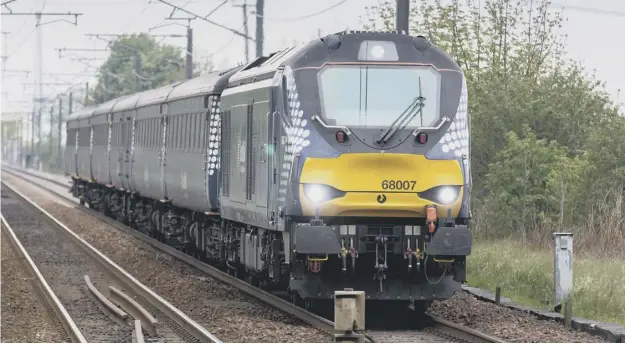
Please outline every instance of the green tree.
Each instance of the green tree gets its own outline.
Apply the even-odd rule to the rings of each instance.
[[[605,92],[604,86],[578,64],[566,58],[564,39],[558,33],[564,18],[549,11],[549,0],[524,1],[518,0],[453,0],[445,4],[440,0],[413,0],[411,4],[411,34],[425,36],[455,59],[465,72],[469,93],[469,109],[472,119],[472,162],[474,186],[474,211],[480,231],[491,233],[495,231],[526,233],[539,228],[546,223],[565,225],[567,221],[580,221],[596,203],[603,202],[606,194],[617,195],[618,184],[624,184],[625,149],[619,137],[625,132],[625,119]],[[368,8],[369,16],[365,29],[394,30],[395,14],[395,0],[384,0],[379,5]]]
[[[185,60],[181,49],[170,45],[160,44],[153,38],[145,34],[140,34],[121,38],[111,43],[110,48],[111,52],[108,58],[99,69],[99,75],[97,84],[91,95],[91,102],[100,103],[110,99],[140,91],[155,88],[178,81],[183,80],[185,75]]]
[[[548,192],[550,177],[557,168],[570,163],[566,155],[566,149],[554,141],[549,142],[545,139],[539,139],[526,124],[523,128],[523,134],[521,138],[514,132],[507,132],[504,148],[498,152],[495,162],[489,165],[489,172],[486,177],[486,188],[489,192],[490,201],[496,208],[495,214],[499,214],[496,223],[505,224],[504,228],[515,228],[519,229],[523,238],[527,236],[526,230],[539,226],[538,219],[552,220],[551,215],[556,213],[552,192]]]

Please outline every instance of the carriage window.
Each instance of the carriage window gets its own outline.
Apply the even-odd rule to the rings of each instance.
[[[152,149],[156,149],[157,147],[157,141],[159,133],[157,131],[157,123],[158,118],[153,118],[151,119],[152,125],[152,138],[151,147]]]
[[[146,121],[142,120],[140,120],[137,122],[141,124],[139,125],[140,139],[140,146],[143,147],[145,146],[145,139],[146,125],[143,123]]]
[[[189,144],[188,147],[188,151],[192,151],[195,147],[194,146],[195,124],[195,115],[194,113],[190,113],[189,115],[188,113],[188,121],[189,123],[188,130],[187,134],[189,138],[188,139]]]
[[[176,138],[176,149],[179,151],[182,145],[182,132],[181,134],[182,120],[181,115],[177,115],[176,118],[175,134]]]
[[[187,150],[189,146],[189,115],[184,113],[183,118],[183,124],[184,122],[183,129],[183,151]]]
[[[146,133],[145,140],[146,148],[150,148],[150,143],[152,131],[151,128],[151,122],[150,118],[145,120],[146,124]]]
[[[137,121],[137,122],[139,126],[139,145],[142,147],[144,147],[145,130],[146,128],[144,127],[146,127],[143,122],[145,122],[142,120]]]
[[[192,148],[194,151],[198,149],[199,143],[198,137],[199,127],[198,114],[197,112],[192,114],[192,124],[193,122],[192,129]]]
[[[198,119],[199,123],[198,128],[199,126],[198,138],[199,142],[198,145],[199,150],[203,149],[204,145],[204,140],[205,120],[205,112],[204,114],[203,112],[198,114]]]
[[[155,132],[153,145],[155,150],[160,148],[159,145],[160,140],[159,138],[162,134],[160,130],[160,118],[153,118],[154,132]]]
[[[196,123],[194,133],[196,149],[197,150],[201,149],[201,140],[202,120],[202,114],[203,113],[199,112],[195,114]]]
[[[174,120],[175,122],[173,136],[174,134],[175,145],[175,149],[177,149],[177,151],[180,147],[180,117],[181,116],[177,115]]]
[[[152,131],[151,125],[151,121],[150,119],[146,119],[146,125],[147,129],[146,136],[146,148],[151,148],[150,143],[151,145],[151,136],[153,132]]]
[[[190,151],[192,147],[192,143],[193,137],[192,133],[193,123],[193,115],[191,114],[185,114],[187,126],[186,124],[187,131],[186,129],[186,151]]]
[[[180,150],[181,150],[182,147],[183,137],[184,136],[182,130],[183,122],[182,115],[178,115],[177,118],[176,132],[175,133],[177,137],[177,149]]]
[[[350,66],[328,67],[321,71],[319,75],[320,90],[323,113],[328,124],[363,127],[388,127],[407,108],[414,102],[415,98],[421,96],[425,98],[421,113],[416,115],[409,123],[407,127],[420,127],[433,125],[440,116],[440,91],[441,85],[440,76],[434,68],[421,66],[373,66]]]
[[[188,124],[189,122],[187,136],[188,134],[188,151],[190,151],[194,148],[194,144],[195,120],[194,122],[195,117],[193,113],[187,114],[188,118]]]
[[[191,113],[193,114],[190,114],[191,127],[190,138],[191,141],[190,146],[190,151],[194,151],[196,148],[196,138],[197,126],[196,113]]]

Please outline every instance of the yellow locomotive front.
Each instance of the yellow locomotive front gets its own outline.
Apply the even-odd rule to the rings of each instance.
[[[425,305],[429,300],[450,298],[466,278],[465,260],[471,251],[472,234],[469,227],[471,182],[470,173],[470,125],[468,116],[466,83],[461,69],[450,57],[422,37],[413,37],[394,33],[350,32],[328,36],[301,53],[284,69],[285,137],[286,154],[283,165],[284,191],[279,195],[284,202],[291,237],[293,266],[289,289],[303,299],[329,299],[335,291],[347,287],[366,291],[368,299],[410,301]]]

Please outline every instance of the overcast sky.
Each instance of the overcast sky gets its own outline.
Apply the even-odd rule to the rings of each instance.
[[[66,58],[60,59],[57,48],[105,48],[106,42],[85,36],[86,33],[123,33],[144,32],[153,27],[172,22],[163,20],[171,11],[171,7],[154,0],[47,0],[18,0],[9,5],[13,12],[37,11],[43,8],[45,12],[78,12],[84,14],[78,18],[78,27],[61,21],[43,26],[42,37],[43,73],[78,73],[86,71],[94,73],[95,69]],[[625,102],[625,95],[619,93],[619,89],[625,90],[625,45],[622,37],[625,32],[625,0],[555,0],[554,10],[560,10],[564,6],[564,14],[567,19],[562,31],[568,35],[567,50],[571,58],[581,61],[587,69],[596,71],[598,77],[607,83],[608,91],[616,102]],[[327,33],[349,29],[359,29],[366,14],[365,6],[377,4],[379,0],[266,0],[265,20],[265,54],[299,41],[304,41],[316,37],[318,32]],[[211,57],[217,67],[226,67],[244,60],[244,40],[228,31],[197,19],[192,23],[194,30],[194,59]],[[6,41],[2,37],[2,55],[9,55],[5,68],[13,70],[34,70],[36,41],[34,16],[1,16],[2,32],[10,32]],[[32,72],[27,79],[13,72],[4,76],[3,92],[8,92],[9,103],[3,93],[2,111],[29,111],[33,106],[27,102],[32,98],[33,87],[26,84],[33,81]],[[212,15],[211,19],[229,27],[243,31],[242,10],[233,4],[242,4],[244,0],[230,0]],[[167,0],[198,14],[206,14],[223,1],[221,0]],[[87,82],[91,77],[84,76],[44,76],[44,82]],[[161,34],[167,33],[184,34],[186,29],[179,25],[172,25],[152,31]],[[68,88],[68,86],[44,86],[44,95],[51,96]],[[164,38],[165,42],[183,47],[186,43],[185,38]],[[93,58],[106,57],[107,52],[79,52],[83,56]],[[339,3],[336,7],[320,14],[296,21],[291,19],[313,14]],[[255,24],[250,15],[249,29],[253,36]],[[49,22],[60,17],[44,17],[42,22]],[[250,57],[254,56],[254,45],[250,44]],[[86,61],[96,67],[100,61]],[[583,10],[575,7],[592,8],[596,11]],[[247,0],[251,8],[255,0]]]

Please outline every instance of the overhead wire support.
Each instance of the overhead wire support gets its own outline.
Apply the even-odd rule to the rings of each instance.
[[[7,0],[9,1],[2,2],[0,5],[1,6],[6,7],[6,9],[10,12],[8,13],[12,13],[12,10],[8,7],[8,3],[9,4],[17,0]]]
[[[28,74],[32,72],[30,70],[26,70],[10,69],[2,69],[1,72],[6,73],[23,73]]]
[[[410,1],[408,0],[396,0],[396,30],[399,32],[403,32],[408,35],[409,29]]]
[[[86,36],[93,37],[116,37],[120,38],[125,37],[130,37],[133,35],[131,34],[85,34]],[[145,34],[152,37],[170,37],[179,38],[186,37],[186,35],[178,34]]]
[[[193,78],[193,29],[191,26],[191,21],[197,18],[191,18],[193,17],[183,18],[175,18],[171,16],[164,20],[187,20],[187,26],[178,23],[174,23],[165,25],[161,25],[147,29],[150,31],[158,28],[165,27],[171,25],[181,25],[186,27],[187,34],[186,35],[187,41],[185,59],[186,61],[185,72],[187,80]]]
[[[80,48],[55,48],[59,53],[59,58],[62,58],[62,52],[65,51],[72,51],[91,52],[103,52],[110,51],[107,49],[92,49],[84,48],[86,49]]]
[[[213,21],[208,19],[208,15],[206,16],[201,16],[191,12],[183,8],[164,0],[156,0],[171,7],[177,10],[185,13],[194,17],[195,18],[203,20],[211,24],[234,33],[235,34],[242,37],[255,42],[257,40],[239,31]],[[171,18],[175,11],[172,11]]]
[[[68,12],[66,13],[60,12],[13,12],[9,10],[9,13],[1,13],[1,15],[27,16],[34,15],[39,18],[42,16],[73,16],[74,20],[73,22],[63,19],[55,20],[50,22],[44,23],[37,22],[36,27],[42,26],[48,24],[58,21],[64,21],[73,25],[78,25],[78,16],[84,15],[81,13]]]
[[[43,12],[44,6],[41,11],[33,12],[14,12],[6,5],[13,1],[9,0],[1,4],[9,10],[9,13],[4,12],[0,15],[25,16],[35,16],[36,20],[35,30],[37,31],[37,37],[35,61],[35,76],[33,86],[38,86],[38,90],[36,90],[33,99],[32,124],[33,122],[33,133],[31,149],[31,156],[33,156],[34,167],[38,169],[40,166],[40,141],[37,142],[36,152],[34,149],[34,142],[35,122],[38,126],[39,138],[41,137],[41,107],[38,108],[38,103],[42,97],[43,92],[41,78],[43,69],[42,44],[42,26],[53,23],[57,21],[64,21],[73,25],[77,26],[79,16],[84,14],[69,11],[67,12]],[[42,23],[41,20],[43,16],[74,16],[74,22],[63,19],[54,20],[50,22]]]
[[[42,75],[53,76],[92,76],[93,74],[94,73],[89,73],[86,71],[82,72],[73,73],[69,72],[58,72],[42,73]]]
[[[256,38],[256,56],[259,57],[263,55],[264,37],[264,4],[265,6],[264,0],[256,0],[256,7],[255,11],[256,15],[256,30],[255,34]]]
[[[248,24],[248,15],[247,2],[248,1],[244,0],[242,4],[240,5],[234,5],[234,7],[241,7],[242,9],[242,14],[244,33],[247,37],[249,35]],[[249,61],[249,44],[250,40],[246,39],[244,42],[245,62],[248,63]]]

